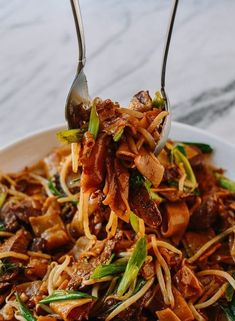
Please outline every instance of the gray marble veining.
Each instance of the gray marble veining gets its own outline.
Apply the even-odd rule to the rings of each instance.
[[[77,47],[72,16],[68,0],[27,1],[23,0],[0,0],[0,146],[30,132],[59,123],[64,122],[64,103],[75,72],[77,55]],[[173,118],[183,122],[204,128],[230,141],[235,143],[234,127],[235,115],[235,46],[234,42],[235,24],[235,0],[181,0],[179,5],[167,69],[167,87],[173,111]],[[87,43],[87,65],[86,70],[91,96],[100,96],[104,98],[111,98],[126,105],[133,94],[142,89],[149,89],[152,94],[160,86],[160,70],[163,46],[170,7],[170,0],[81,0]]]

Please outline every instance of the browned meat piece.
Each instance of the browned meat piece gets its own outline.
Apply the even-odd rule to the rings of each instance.
[[[11,287],[11,283],[7,282],[0,282],[0,297],[1,295],[1,294],[5,292]]]
[[[90,258],[90,260],[87,260],[87,258],[82,258],[78,259],[77,263],[74,263],[75,267],[76,265],[76,270],[73,274],[68,284],[68,289],[74,290],[78,289],[81,284],[83,278],[84,279],[89,279],[89,278],[93,271],[97,266],[101,264],[105,264],[109,259],[111,256],[115,246],[121,236],[122,235],[118,232],[114,238],[107,241],[99,241],[97,242],[102,242],[103,247],[99,247],[100,255]],[[93,251],[92,247],[89,251]]]
[[[142,277],[143,275],[143,278],[147,280],[153,277],[154,277],[155,273],[155,267],[153,262],[152,261],[150,262],[145,262],[141,269],[141,272],[140,270]]]
[[[38,238],[34,238],[32,243],[31,246],[31,250],[37,252],[37,251],[41,251],[43,252],[45,250],[46,246],[46,241],[43,239],[39,237]]]
[[[206,231],[200,232],[187,231],[184,235],[184,241],[186,245],[190,256],[194,255],[201,247],[215,236],[213,229],[207,229]]]
[[[158,208],[156,203],[151,199],[148,192],[145,187],[140,187],[134,189],[130,191],[129,203],[132,210],[136,215],[143,219],[145,223],[149,226],[153,228],[155,228],[161,225],[162,219],[161,214]]]
[[[9,270],[5,272],[0,275],[0,293],[4,293],[5,291],[9,290],[9,289],[15,281],[18,276],[19,272],[19,269],[17,265],[15,265],[14,269]]]
[[[108,128],[110,128],[111,132],[108,129],[108,134],[112,132],[111,128],[113,128],[113,133],[118,125],[120,126],[123,125],[125,126],[125,123],[123,119],[122,121],[121,115],[118,109],[119,109],[119,105],[114,103],[109,99],[107,99],[107,100],[99,102],[96,106],[97,114],[98,112],[100,123],[100,129],[105,131],[106,133]]]
[[[47,259],[36,257],[30,257],[30,260],[25,269],[25,276],[30,280],[35,280],[39,278],[42,279],[46,273],[47,271],[48,265],[49,263]]]
[[[77,104],[76,103],[72,101],[69,106],[68,112],[69,114],[69,118],[68,116],[69,122],[69,127],[72,128],[80,128],[84,126],[89,120],[90,114],[90,106],[83,103]]]
[[[21,222],[28,224],[29,224],[29,217],[41,215],[41,211],[38,209],[34,208],[31,202],[26,200],[24,200],[16,204],[12,202],[9,202],[5,204],[0,212],[0,218],[4,223],[6,230],[13,232],[17,230],[19,227]]]
[[[219,210],[219,205],[217,197],[214,193],[214,195],[210,194],[212,195],[207,195],[203,197],[201,205],[193,211],[193,212],[190,219],[190,227],[194,230],[200,230],[210,228],[216,220]]]
[[[148,91],[140,91],[133,97],[129,106],[129,108],[142,112],[147,111],[152,109],[152,100],[150,96]]]
[[[176,267],[180,265],[181,261],[181,257],[178,255],[167,249],[163,247],[161,248],[159,248],[160,253],[161,253],[168,265],[168,266],[172,267]]]
[[[90,190],[95,191],[99,189],[104,180],[105,174],[105,162],[107,154],[107,149],[109,138],[105,135],[99,135],[91,152],[89,156],[82,154],[81,157],[81,162],[83,166],[83,172],[81,178],[81,185],[80,185],[84,192]]]
[[[194,172],[196,177],[196,179],[199,185],[199,190],[201,194],[213,193],[214,191],[218,189],[217,184],[217,183],[212,167],[206,164],[200,164],[200,165],[193,167]]]
[[[126,202],[128,201],[129,185],[129,173],[127,169],[123,166],[119,160],[109,155],[106,159],[106,166],[107,172],[105,185],[104,189],[105,199],[103,202],[104,205],[108,205],[111,209],[113,211],[124,221],[128,222],[129,216],[128,218],[127,207]]]
[[[32,282],[21,283],[21,284],[15,286],[15,292],[18,292],[20,296],[23,292],[26,295],[27,299],[26,304],[29,308],[33,308],[38,302],[38,298],[39,296],[41,300],[40,292],[40,288],[42,284],[42,281],[34,281]]]
[[[27,248],[31,239],[31,237],[30,233],[22,229],[18,231],[17,232],[17,233],[6,240],[5,241],[4,243],[0,245],[0,253],[11,251],[17,252],[20,253],[25,253],[27,250]]]
[[[194,273],[188,266],[184,265],[178,271],[175,276],[174,279],[177,288],[185,299],[188,299],[197,298],[201,296],[203,292],[203,288],[201,284]]]

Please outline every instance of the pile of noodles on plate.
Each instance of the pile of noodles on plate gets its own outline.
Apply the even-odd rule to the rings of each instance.
[[[58,133],[58,138],[68,144],[54,150],[46,157],[35,165],[13,174],[0,173],[0,320],[42,321],[105,320],[143,321],[148,320],[172,321],[211,320],[235,320],[234,272],[235,258],[234,222],[235,206],[235,183],[223,176],[223,170],[211,166],[208,159],[213,150],[208,144],[169,141],[157,158],[153,153],[160,136],[163,120],[168,114],[161,108],[164,102],[159,92],[152,100],[147,91],[143,91],[134,96],[128,108],[124,108],[110,100],[94,99],[91,104],[77,106],[74,118],[75,128]]]

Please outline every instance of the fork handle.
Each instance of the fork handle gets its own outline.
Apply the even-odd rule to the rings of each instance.
[[[172,11],[171,11],[169,23],[166,37],[166,41],[164,51],[162,64],[161,79],[161,90],[165,97],[165,81],[166,67],[168,54],[171,38],[173,28],[178,4],[178,0],[173,0],[172,3]]]
[[[77,37],[78,43],[79,54],[78,61],[78,66],[77,71],[78,73],[82,70],[85,65],[86,61],[86,52],[85,41],[83,24],[82,20],[81,11],[79,3],[79,0],[70,0],[73,14],[76,30]]]

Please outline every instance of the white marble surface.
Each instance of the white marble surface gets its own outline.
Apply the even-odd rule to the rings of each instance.
[[[77,47],[69,0],[0,0],[0,146],[30,132],[59,123],[64,122],[64,103],[76,69]],[[235,29],[235,0],[180,0],[167,70],[167,88],[173,110],[173,118],[192,125],[202,127],[218,135],[235,144],[234,126],[235,116],[235,45],[234,39]],[[91,96],[97,95],[119,101],[123,104],[127,104],[131,96],[141,89],[149,89],[152,94],[160,85],[160,69],[164,38],[169,14],[170,0],[81,0],[87,43],[87,63],[86,70]]]

